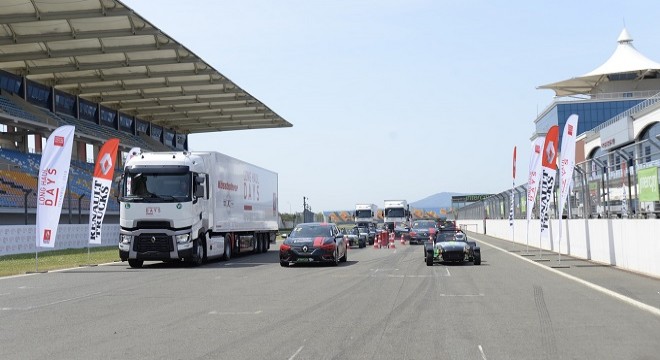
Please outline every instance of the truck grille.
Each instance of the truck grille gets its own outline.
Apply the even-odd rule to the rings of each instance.
[[[138,221],[136,227],[140,229],[167,229],[171,227],[171,223],[168,221]]]
[[[135,238],[134,246],[134,250],[139,253],[148,252],[169,252],[173,251],[172,237],[164,234],[142,234]]]

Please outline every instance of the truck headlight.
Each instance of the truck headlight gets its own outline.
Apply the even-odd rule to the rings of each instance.
[[[123,244],[130,244],[132,242],[133,236],[131,235],[120,235],[120,242]]]
[[[179,234],[181,235],[176,235],[176,240],[178,244],[183,244],[189,242],[190,238],[190,234]]]

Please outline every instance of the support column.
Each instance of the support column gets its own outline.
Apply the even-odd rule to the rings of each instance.
[[[42,153],[42,138],[41,134],[36,134],[34,135],[35,149],[35,153],[40,154]]]

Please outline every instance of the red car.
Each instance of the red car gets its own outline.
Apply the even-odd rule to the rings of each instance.
[[[303,223],[297,225],[287,237],[280,247],[280,265],[284,267],[288,267],[290,263],[326,262],[332,265],[336,265],[340,262],[346,262],[348,245],[343,235],[334,223]]]

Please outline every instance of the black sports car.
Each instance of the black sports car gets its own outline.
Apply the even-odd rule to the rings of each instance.
[[[430,241],[431,229],[434,229],[437,233],[436,221],[432,220],[417,220],[413,222],[413,223],[409,232],[409,240],[410,244],[422,244]]]
[[[425,244],[425,259],[427,266],[432,266],[436,262],[463,262],[467,261],[472,262],[476,265],[480,265],[481,261],[480,248],[475,241],[469,241],[465,233],[459,230],[441,230],[438,232],[433,244],[429,243]]]
[[[280,266],[287,267],[291,263],[327,262],[333,265],[347,261],[347,253],[348,245],[343,235],[334,223],[303,223],[297,225],[287,237],[280,247]]]

